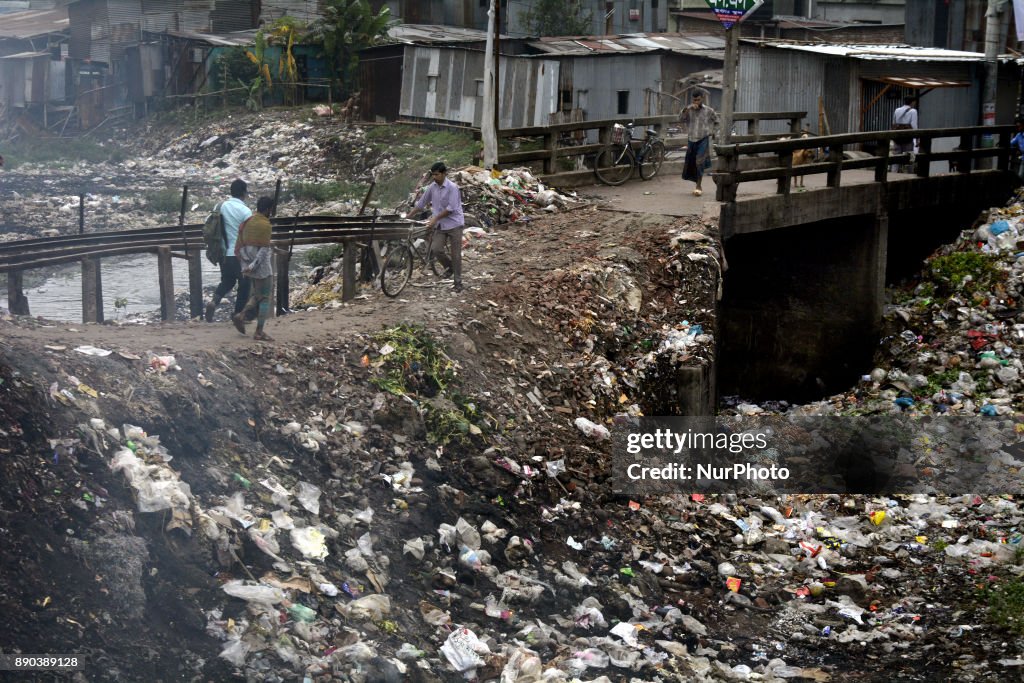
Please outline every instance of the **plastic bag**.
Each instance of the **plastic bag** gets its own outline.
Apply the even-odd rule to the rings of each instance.
[[[490,648],[483,642],[468,628],[459,628],[451,633],[440,649],[454,669],[465,674],[467,678],[475,677],[475,668],[483,664],[484,660],[479,655],[484,654],[490,654]]]
[[[345,607],[346,614],[351,618],[360,618],[369,619],[373,621],[379,621],[390,614],[391,608],[390,600],[388,596],[380,594],[373,594],[354,600]]]
[[[325,537],[319,530],[311,527],[305,527],[298,529],[291,529],[290,534],[292,545],[306,557],[311,559],[324,560],[328,554]]]
[[[264,584],[248,584],[241,580],[235,580],[225,583],[221,588],[228,594],[246,601],[260,604],[271,605],[277,604],[285,599],[284,593],[280,589]]]
[[[306,510],[315,515],[318,515],[320,510],[319,498],[322,492],[318,487],[310,483],[303,481],[299,481],[299,490],[297,497],[300,503]]]
[[[574,423],[577,428],[587,437],[600,441],[610,439],[610,432],[603,426],[593,422],[586,418],[582,417],[577,417]]]

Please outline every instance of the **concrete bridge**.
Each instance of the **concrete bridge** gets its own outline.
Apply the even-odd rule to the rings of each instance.
[[[699,377],[687,393],[693,405],[680,407],[685,414],[711,413],[718,394],[805,401],[850,387],[869,367],[878,342],[886,284],[917,271],[926,256],[972,223],[983,209],[1005,202],[1020,181],[1009,170],[1009,126],[882,132],[720,146],[715,199],[691,197],[692,185],[676,177],[597,190],[614,207],[679,215],[717,215],[728,264],[718,315],[717,367]],[[919,155],[889,155],[889,140],[903,141],[914,137],[920,140]],[[793,166],[793,152],[800,149],[828,150],[810,164]],[[952,137],[959,143],[952,152],[931,153],[934,141]],[[992,147],[975,143],[984,132],[995,135]],[[793,187],[796,178],[805,176],[806,189]],[[854,147],[867,147],[878,152],[850,151]],[[898,164],[905,172],[890,171]]]

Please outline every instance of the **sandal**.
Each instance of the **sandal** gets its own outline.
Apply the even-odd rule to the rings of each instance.
[[[231,318],[232,322],[237,330],[242,334],[246,334],[245,323],[244,319],[242,318],[241,314],[234,314]]]
[[[252,338],[256,341],[271,342],[275,341],[270,336],[263,332],[256,332]]]

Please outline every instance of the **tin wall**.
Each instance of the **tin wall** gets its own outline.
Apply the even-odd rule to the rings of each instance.
[[[219,0],[210,15],[213,33],[224,33],[247,30],[257,28],[258,24],[260,4],[258,0]]]
[[[463,49],[407,46],[405,50],[402,83],[402,96],[399,112],[402,116],[447,121],[479,127],[482,105],[484,52]],[[499,70],[499,124],[503,129],[547,124],[549,115],[557,109],[558,62],[507,56],[502,58]]]
[[[819,97],[824,98],[832,133],[854,132],[850,127],[848,106],[849,93],[844,86],[849,83],[848,69],[841,60],[825,59],[821,55],[781,49],[753,47],[741,45],[735,112],[761,112],[806,111],[805,125],[816,134],[820,134],[818,127]],[[761,123],[760,132],[782,132],[790,130],[787,121]],[[746,132],[744,124],[738,124],[736,130],[739,135]]]
[[[260,20],[268,25],[285,15],[290,16],[305,22],[311,22],[321,16],[324,5],[323,0],[274,0],[263,2]]]

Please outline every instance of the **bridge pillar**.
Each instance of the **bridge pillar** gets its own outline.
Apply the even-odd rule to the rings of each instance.
[[[880,330],[887,248],[888,221],[883,210],[876,215],[863,215],[764,232],[736,236],[725,244],[730,266],[726,276],[720,310],[721,340],[718,362],[718,384],[722,395],[738,394],[754,400],[781,399],[793,401],[813,400],[850,386],[869,369]]]
[[[190,318],[196,318],[202,316],[204,312],[202,281],[202,262],[201,264],[202,252],[200,249],[188,249],[188,256],[189,288],[189,304]]]
[[[99,257],[86,257],[81,260],[82,276],[81,280],[83,323],[91,322],[100,323],[104,321],[101,269],[101,263]]]
[[[161,317],[163,321],[173,320],[176,307],[174,297],[172,259],[170,247],[157,247],[158,263],[158,276],[160,297]]]
[[[30,315],[29,308],[29,302],[23,291],[23,271],[10,271],[7,273],[8,301],[8,308],[10,313],[14,315]]]
[[[346,239],[344,242],[344,249],[342,263],[342,301],[349,301],[354,298],[356,291],[356,278],[355,274],[358,251],[354,240]]]

